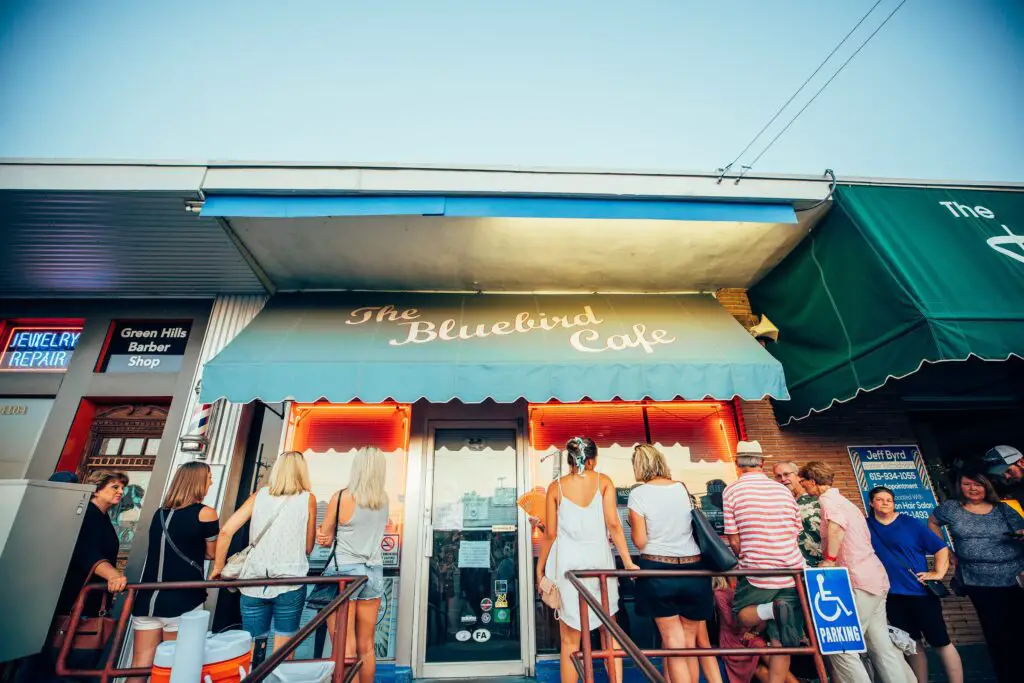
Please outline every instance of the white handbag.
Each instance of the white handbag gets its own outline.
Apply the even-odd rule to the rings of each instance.
[[[257,536],[247,547],[242,550],[231,555],[228,559],[221,573],[220,578],[227,580],[234,580],[238,578],[243,571],[251,552],[265,535],[284,508],[288,501],[284,501],[278,508],[271,517],[266,525]]]

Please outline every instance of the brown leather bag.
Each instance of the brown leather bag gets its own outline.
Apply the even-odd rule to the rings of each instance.
[[[79,620],[71,647],[72,650],[87,651],[96,651],[104,649],[112,637],[116,623],[114,618],[109,616],[110,594],[104,591],[98,616],[94,617],[86,617]],[[59,615],[55,617],[51,630],[50,646],[59,652],[70,630],[71,620],[71,615]],[[96,569],[103,561],[96,563],[87,575],[83,589],[95,575]]]

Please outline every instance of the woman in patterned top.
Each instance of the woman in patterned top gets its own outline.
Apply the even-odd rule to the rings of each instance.
[[[1024,611],[1024,588],[1018,585],[1024,566],[1024,519],[1011,508],[1000,501],[990,481],[982,474],[963,473],[959,476],[958,498],[945,501],[934,510],[928,524],[937,535],[942,525],[948,528],[957,553],[956,577],[963,585],[977,612],[998,680],[1002,683],[1020,680],[1018,666],[1019,637],[1015,627]]]

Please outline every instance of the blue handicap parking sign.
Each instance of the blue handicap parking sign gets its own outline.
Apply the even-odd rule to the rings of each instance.
[[[859,619],[847,568],[806,568],[805,577],[812,618],[820,652],[824,655],[843,653],[861,653],[866,651],[864,638]]]

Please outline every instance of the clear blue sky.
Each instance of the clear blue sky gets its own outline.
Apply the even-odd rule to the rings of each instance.
[[[533,166],[711,170],[731,160],[874,1],[866,0],[301,0],[290,2],[252,0],[5,0],[0,7],[0,156],[345,162],[414,162]],[[759,163],[758,171],[815,173],[832,166],[837,174],[1024,181],[1024,3],[1019,0],[910,0]],[[836,67],[899,1],[885,0],[834,62]]]

